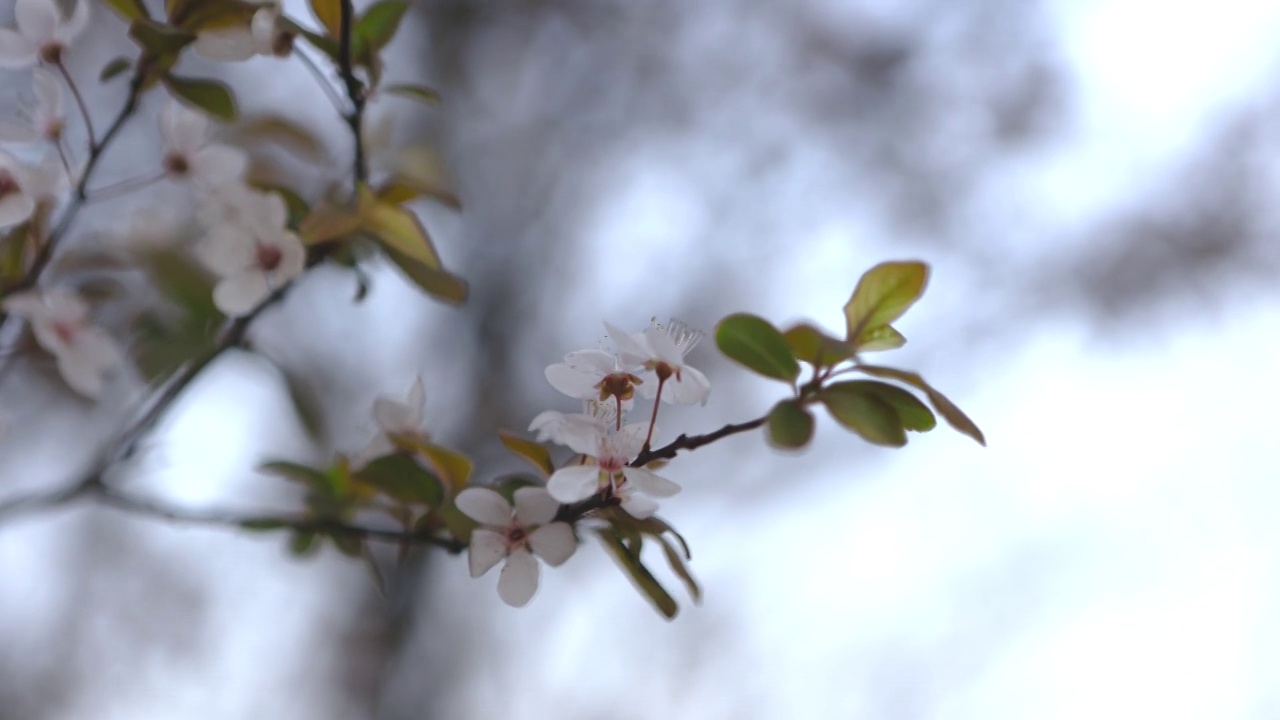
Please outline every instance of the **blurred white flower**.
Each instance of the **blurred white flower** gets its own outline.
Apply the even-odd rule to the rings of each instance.
[[[365,448],[356,454],[352,460],[352,466],[358,468],[377,458],[392,452],[395,448],[390,435],[424,436],[423,425],[425,418],[425,389],[421,378],[417,378],[409,391],[406,401],[402,402],[379,396],[374,402],[372,412],[378,431]]]
[[[660,382],[645,384],[642,389],[644,396],[651,399],[655,396],[660,386],[671,391],[663,393],[662,399],[669,402],[705,405],[710,391],[710,384],[706,376],[695,368],[684,364],[684,357],[697,345],[703,334],[677,321],[672,321],[665,328],[655,322],[641,333],[629,334],[606,322],[606,329],[620,351],[621,363],[626,366],[639,366],[654,374]]]
[[[286,228],[287,213],[283,201],[274,193],[250,193],[244,195],[237,212],[240,221],[219,223],[209,231],[197,246],[197,254],[206,266],[222,278],[214,290],[214,303],[227,316],[236,317],[248,314],[273,292],[301,274],[305,266],[306,252],[298,236]]]
[[[37,197],[33,187],[34,178],[29,168],[7,153],[0,151],[0,228],[11,226],[22,222],[29,218],[36,207]]]
[[[569,524],[553,521],[560,505],[543,489],[538,487],[522,487],[514,492],[514,509],[502,495],[490,489],[473,487],[461,491],[455,500],[458,510],[482,524],[472,532],[468,556],[470,573],[473,578],[482,576],[505,557],[506,561],[501,571],[497,587],[500,598],[510,606],[519,607],[527,604],[534,594],[538,585],[539,567],[534,555],[553,567],[563,564],[576,550],[576,539]]]
[[[65,116],[63,108],[60,81],[54,74],[41,68],[36,68],[33,79],[35,94],[34,102],[30,103],[19,109],[19,114],[23,121],[18,123],[0,121],[0,141],[19,143],[33,143],[48,141],[56,144],[60,141],[65,125]]]
[[[208,142],[209,134],[209,121],[207,116],[172,100],[161,112],[159,120],[161,139],[166,153],[162,164],[167,175],[175,179],[189,181],[200,188],[210,188],[239,181],[243,176],[248,164],[248,155],[237,148]]]
[[[613,433],[600,426],[588,427],[584,424],[575,428],[564,428],[563,443],[576,452],[586,456],[586,462],[561,468],[548,479],[547,488],[552,497],[563,503],[578,502],[603,491],[620,500],[622,508],[635,517],[642,518],[652,515],[659,505],[649,497],[671,497],[680,491],[679,485],[642,467],[632,467],[627,464],[638,455],[644,444],[648,431],[648,423],[632,423]]]
[[[243,61],[259,55],[285,57],[292,51],[293,36],[279,27],[281,11],[278,3],[268,0],[256,11],[248,25],[202,30],[198,33],[194,47],[197,52],[208,59],[220,61]]]
[[[115,342],[105,331],[88,324],[88,307],[77,295],[64,290],[54,289],[46,292],[32,291],[16,293],[3,301],[4,309],[15,316],[24,318],[30,323],[38,343],[55,357],[59,371],[69,386],[83,396],[94,399],[101,394],[106,373],[121,362],[122,354]]]
[[[556,411],[543,411],[532,420],[528,429],[536,433],[536,439],[540,442],[549,441],[562,445],[567,445],[567,438],[571,435],[591,434],[599,430],[604,430],[615,425],[617,409],[615,404],[594,399],[584,400],[584,409],[582,413],[567,414]]]
[[[16,68],[29,66],[36,63],[60,64],[62,54],[87,25],[89,17],[89,0],[76,0],[74,11],[69,19],[63,17],[57,0],[16,0],[14,11],[17,29],[0,28],[0,67]]]

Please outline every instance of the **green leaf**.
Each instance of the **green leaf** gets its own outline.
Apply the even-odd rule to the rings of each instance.
[[[717,326],[715,336],[717,346],[725,356],[764,376],[793,383],[799,373],[799,367],[786,340],[776,328],[759,316],[743,313],[726,316]]]
[[[682,558],[670,541],[660,535],[655,535],[661,546],[665,557],[673,572],[681,579],[694,602],[698,603],[701,599],[701,589],[689,570],[685,562],[686,558]]]
[[[305,244],[314,245],[342,239],[356,232],[361,226],[360,216],[352,210],[322,201],[312,206],[309,212],[298,224],[298,234]]]
[[[328,473],[312,467],[287,461],[270,461],[259,466],[259,471],[288,479],[313,488],[328,488],[332,486],[331,480]]]
[[[164,83],[175,96],[213,116],[227,122],[235,121],[237,113],[236,104],[233,94],[227,85],[217,80],[197,78],[183,78],[169,73],[163,79]]]
[[[810,324],[802,323],[787,330],[783,335],[796,360],[807,362],[817,367],[830,367],[853,356],[852,346],[827,334],[822,330]]]
[[[244,530],[253,531],[271,531],[289,528],[289,522],[278,518],[250,518],[239,522],[237,526]]]
[[[412,457],[397,453],[378,458],[352,474],[355,481],[369,486],[403,503],[422,503],[432,507],[438,507],[444,500],[444,489],[441,480]]]
[[[384,245],[383,248],[387,255],[401,270],[412,281],[421,289],[428,294],[439,299],[458,304],[464,303],[469,295],[469,288],[465,279],[441,269],[431,267],[412,258],[407,257],[393,249]]]
[[[868,271],[863,275],[844,309],[847,323],[847,340],[858,348],[869,339],[867,333],[887,324],[901,316],[923,293],[928,278],[928,266],[921,262],[907,261],[881,263]]]
[[[299,159],[314,163],[320,163],[326,160],[326,150],[324,144],[313,132],[299,124],[282,116],[273,114],[265,114],[239,120],[232,130],[232,137],[238,144],[265,143],[282,149]]]
[[[638,543],[629,548],[617,534],[609,529],[597,529],[596,533],[604,546],[627,574],[637,588],[666,619],[673,619],[678,613],[678,606],[672,597],[642,563],[638,554],[639,550]]]
[[[172,65],[180,51],[195,40],[196,34],[143,17],[132,20],[128,34],[143,49],[154,56],[167,58],[166,66]]]
[[[858,380],[832,384],[829,388],[841,388],[836,392],[860,392],[875,396],[893,408],[898,415],[904,429],[920,432],[926,432],[936,427],[936,419],[932,411],[914,395],[900,387],[876,381]]]
[[[291,553],[300,557],[312,554],[319,549],[319,545],[315,542],[317,538],[316,532],[310,531],[298,531],[291,537],[289,548]]]
[[[213,277],[188,255],[170,248],[137,253],[138,263],[145,271],[158,292],[170,303],[170,307],[148,309],[137,318],[132,327],[136,339],[130,351],[139,370],[148,382],[156,382],[168,376],[186,363],[212,351],[223,317],[214,304],[212,298]]]
[[[377,196],[368,187],[360,186],[358,197],[358,208],[362,228],[377,238],[383,246],[432,269],[441,269],[442,265],[431,238],[415,214],[396,203],[387,201]]]
[[[296,23],[285,16],[280,16],[278,23],[278,30],[301,37],[336,64],[339,51],[339,47],[333,38],[312,31]]]
[[[874,328],[870,328],[863,332],[862,337],[857,349],[861,352],[889,350],[899,348],[906,344],[907,339],[892,326],[887,324]]]
[[[505,430],[499,430],[499,437],[501,441],[509,450],[533,464],[542,474],[544,478],[550,476],[555,470],[554,464],[547,448],[541,444]]]
[[[333,532],[328,535],[336,548],[345,555],[352,558],[361,558],[364,553],[364,547],[363,540],[360,536],[353,533],[345,532]]]
[[[113,9],[127,21],[149,18],[148,12],[142,0],[105,0],[107,5]],[[81,2],[87,2],[90,0],[77,0]]]
[[[108,63],[101,71],[99,77],[100,82],[106,82],[126,71],[131,67],[132,63],[130,59],[123,57],[118,57]]]
[[[906,444],[906,438],[902,422],[894,408],[875,394],[853,387],[848,383],[838,383],[821,389],[818,396],[831,414],[840,424],[856,433],[869,442],[880,445],[899,447]]]
[[[384,87],[381,91],[385,94],[395,95],[416,100],[430,106],[440,105],[441,97],[438,91],[426,86],[410,84],[393,84]]]
[[[328,34],[330,38],[336,39],[340,37],[341,33],[340,23],[341,19],[341,0],[309,0],[310,8]]]
[[[985,447],[984,435],[974,422],[946,397],[931,386],[918,374],[893,368],[868,365],[858,365],[857,370],[873,376],[895,379],[917,388],[923,392],[940,415],[956,430],[972,438]]]
[[[808,444],[812,438],[814,430],[814,416],[799,401],[792,399],[778,402],[770,412],[767,419],[767,427],[769,442],[776,447],[786,449],[798,449]]]
[[[352,55],[361,59],[369,54],[376,53],[384,47],[393,39],[408,8],[408,4],[402,0],[383,0],[370,6],[356,23],[353,36]]]

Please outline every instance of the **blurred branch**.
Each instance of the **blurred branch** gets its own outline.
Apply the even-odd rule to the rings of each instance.
[[[354,13],[352,0],[341,0],[340,9],[340,31],[338,61],[339,71],[353,108],[345,116],[354,140],[354,165],[353,172],[357,185],[364,182],[367,177],[367,170],[362,132],[363,116],[366,99],[362,83],[354,74],[351,53]]]

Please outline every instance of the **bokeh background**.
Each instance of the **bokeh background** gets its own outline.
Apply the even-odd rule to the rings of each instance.
[[[686,488],[661,511],[689,539],[706,599],[665,623],[592,542],[544,581],[532,605],[517,612],[499,603],[492,576],[471,581],[462,559],[424,552],[400,567],[386,554],[384,595],[364,567],[331,551],[297,561],[277,536],[174,525],[81,504],[0,524],[0,719],[228,718],[413,720],[429,718],[984,718],[1271,718],[1280,716],[1280,495],[1273,447],[1280,361],[1277,233],[1280,229],[1280,2],[830,0],[425,0],[415,4],[389,59],[391,77],[434,85],[446,99],[435,111],[392,99],[374,104],[369,122],[388,130],[383,159],[407,143],[433,143],[452,172],[465,211],[418,206],[449,264],[471,280],[474,298],[461,310],[429,302],[388,267],[374,267],[371,294],[357,305],[350,273],[318,270],[254,329],[255,354],[227,355],[188,392],[117,482],[180,505],[238,509],[293,508],[298,490],[252,470],[267,457],[312,461],[361,447],[374,430],[368,409],[376,395],[403,396],[418,372],[427,384],[429,425],[441,440],[472,453],[488,477],[519,467],[494,440],[496,427],[522,429],[540,409],[573,409],[544,383],[543,367],[603,336],[602,320],[635,327],[672,315],[709,331],[721,316],[746,309],[781,323],[806,318],[835,329],[856,277],[879,260],[919,257],[934,268],[927,295],[899,326],[911,341],[883,361],[920,371],[983,426],[989,448],[942,429],[894,452],[865,445],[826,420],[806,453],[782,456],[746,434],[681,457],[668,474]],[[36,360],[23,360],[0,383],[0,405],[17,420],[0,450],[0,498],[62,484],[81,470],[142,390],[125,376],[98,407],[68,398]],[[222,76],[238,90],[244,112],[283,112],[328,139],[332,164],[268,156],[286,180],[315,193],[348,162],[348,142],[309,74],[295,62],[261,58],[225,67],[189,58],[183,70]],[[760,415],[783,391],[720,359],[709,341],[691,356],[714,383],[708,408],[668,416],[666,432],[700,432]],[[75,241],[86,245],[182,229],[192,197],[173,187],[86,212]],[[124,90],[95,82],[98,68],[129,49],[123,23],[102,6],[70,59],[96,112],[113,113]],[[151,96],[103,176],[128,177],[158,158]],[[320,400],[320,436],[308,437],[284,388],[288,375]],[[27,73],[0,75],[2,113],[31,93]],[[286,2],[290,15],[310,19],[304,3]]]

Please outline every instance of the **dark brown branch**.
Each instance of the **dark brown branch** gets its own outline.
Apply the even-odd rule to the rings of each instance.
[[[767,415],[753,420],[736,424],[729,424],[711,433],[700,435],[691,436],[683,434],[670,443],[655,450],[646,449],[641,451],[633,461],[629,464],[634,467],[641,467],[655,460],[675,458],[677,453],[682,450],[692,450],[717,441],[725,437],[760,427],[767,421]]]
[[[354,12],[352,0],[340,0],[340,30],[338,60],[339,72],[352,105],[352,109],[345,117],[354,141],[354,165],[353,172],[357,184],[362,183],[367,179],[367,167],[364,149],[362,125],[366,99],[363,83],[354,75],[353,59],[351,53],[354,28]]]

